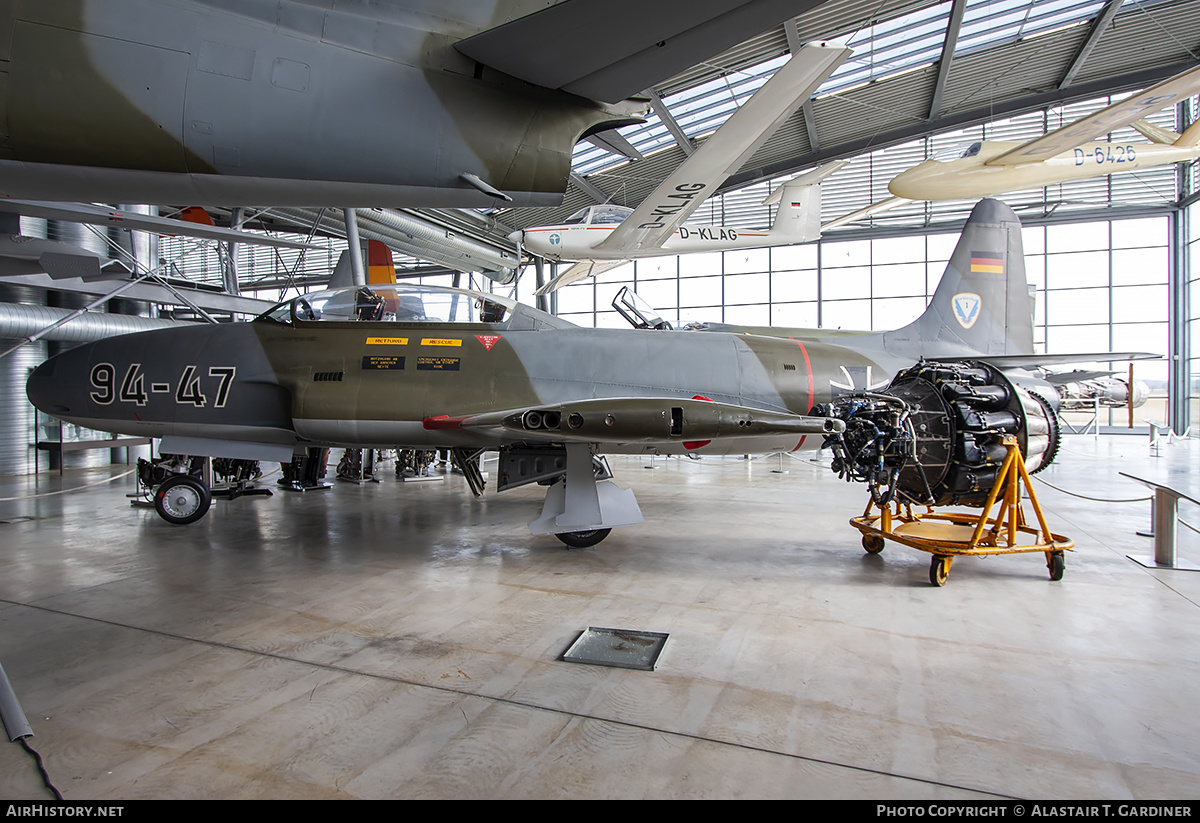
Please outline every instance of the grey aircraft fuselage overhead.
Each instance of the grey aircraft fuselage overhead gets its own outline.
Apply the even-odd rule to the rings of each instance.
[[[389,207],[490,206],[503,198],[516,206],[557,205],[566,187],[574,145],[583,136],[641,121],[648,106],[642,90],[818,3],[774,0],[731,0],[702,4],[665,0],[631,14],[588,0],[168,0],[0,0],[0,196],[31,200],[218,205]]]
[[[765,453],[819,447],[825,434],[842,430],[842,420],[811,415],[812,408],[851,391],[875,389],[922,357],[982,358],[1032,355],[1032,312],[1025,282],[1019,222],[1006,205],[988,199],[975,208],[927,311],[911,325],[891,332],[829,339],[663,330],[586,329],[504,298],[462,290],[402,285],[320,292],[285,301],[253,322],[154,331],[104,339],[61,353],[34,370],[26,386],[33,405],[54,416],[96,430],[163,438],[162,451],[283,462],[308,448],[327,446],[558,450],[565,455],[567,497],[556,482],[535,533],[581,532],[641,521],[640,513],[593,479],[591,458],[594,453],[722,454]],[[587,490],[587,500],[572,499],[570,491]]]

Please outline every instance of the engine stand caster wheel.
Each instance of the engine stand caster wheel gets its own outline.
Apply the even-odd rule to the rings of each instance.
[[[1048,560],[1047,564],[1049,571],[1051,581],[1058,581],[1062,579],[1065,571],[1065,560],[1064,553],[1060,551],[1048,553]]]
[[[929,576],[931,584],[938,587],[942,587],[946,583],[953,558],[949,556],[934,556],[931,563]]]
[[[869,554],[879,554],[885,547],[885,539],[876,535],[865,534],[862,538],[862,546]]]

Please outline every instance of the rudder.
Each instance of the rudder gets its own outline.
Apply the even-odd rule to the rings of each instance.
[[[1033,353],[1033,304],[1027,284],[1020,221],[1009,207],[998,200],[987,198],[975,205],[926,311],[912,324],[884,335],[886,347],[893,354],[920,357],[967,356]]]

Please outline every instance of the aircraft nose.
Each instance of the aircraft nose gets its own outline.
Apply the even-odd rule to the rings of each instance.
[[[34,369],[27,380],[26,391],[29,400],[37,409],[50,414],[63,414],[71,411],[63,390],[62,381],[54,379],[58,357],[52,357]]]
[[[931,196],[930,192],[926,191],[925,187],[930,178],[936,179],[940,164],[931,160],[917,165],[893,177],[888,186],[889,192],[894,196],[917,200],[926,199]]]
[[[515,230],[507,235],[507,238],[515,243],[519,243],[523,242],[524,238],[524,230]]]

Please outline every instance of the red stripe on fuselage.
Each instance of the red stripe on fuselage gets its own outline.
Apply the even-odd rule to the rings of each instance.
[[[807,404],[809,411],[812,408],[814,399],[814,379],[810,359],[806,347],[799,341],[791,338],[799,347],[803,355],[806,368],[808,387],[808,399]],[[807,436],[803,435],[793,451],[799,450],[803,445]],[[804,412],[807,414],[808,410]]]

